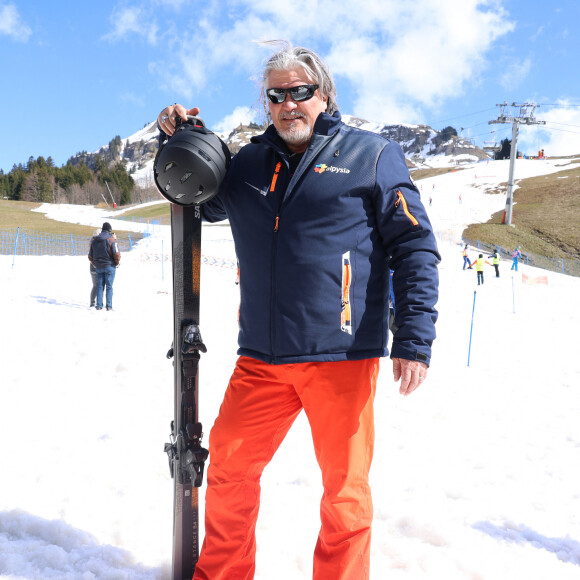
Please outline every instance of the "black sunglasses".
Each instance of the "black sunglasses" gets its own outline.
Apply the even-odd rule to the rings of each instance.
[[[270,101],[275,104],[280,104],[284,102],[286,98],[286,94],[289,93],[292,100],[298,102],[306,101],[312,98],[315,92],[320,86],[312,83],[307,85],[302,85],[284,89],[285,88],[271,88],[266,90],[266,93]]]

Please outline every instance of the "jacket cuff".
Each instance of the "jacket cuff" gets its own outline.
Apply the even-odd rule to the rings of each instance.
[[[429,352],[418,351],[417,349],[400,344],[396,343],[393,343],[390,354],[390,358],[399,358],[409,360],[414,360],[425,363],[428,367],[430,364],[430,357],[431,353]]]

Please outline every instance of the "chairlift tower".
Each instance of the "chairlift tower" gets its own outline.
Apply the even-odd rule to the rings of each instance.
[[[545,121],[537,120],[534,115],[535,108],[539,105],[532,103],[515,104],[509,105],[504,100],[504,104],[497,104],[496,106],[500,107],[500,116],[495,120],[489,121],[489,124],[512,124],[512,136],[510,152],[510,162],[507,189],[506,205],[502,222],[505,225],[512,225],[513,207],[513,196],[514,176],[515,162],[517,155],[517,138],[520,124],[532,125],[539,124],[545,124]],[[519,114],[515,114],[511,109],[519,109]]]

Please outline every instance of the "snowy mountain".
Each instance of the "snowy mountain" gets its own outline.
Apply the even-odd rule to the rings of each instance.
[[[380,134],[399,143],[411,167],[451,166],[460,163],[467,163],[490,158],[487,153],[466,139],[452,135],[444,140],[442,133],[426,125],[390,124],[368,121],[351,115],[343,115],[343,121],[349,125]],[[88,166],[92,168],[98,155],[103,155],[113,160],[126,160],[128,168],[137,182],[143,184],[152,182],[152,165],[157,149],[157,138],[158,134],[156,122],[151,122],[131,136],[121,140],[120,146],[111,147],[112,142],[91,153],[82,153],[72,158],[73,165],[82,161]],[[228,132],[218,133],[234,154],[253,137],[264,130],[257,125],[252,124],[249,126],[241,125]]]
[[[415,165],[453,165],[459,162],[469,162],[491,158],[486,152],[472,144],[469,140],[456,136],[451,136],[447,139],[442,138],[442,132],[433,129],[427,125],[393,124],[375,123],[366,121],[357,117],[345,115],[342,120],[349,125],[380,134],[398,143],[402,148],[407,159]]]

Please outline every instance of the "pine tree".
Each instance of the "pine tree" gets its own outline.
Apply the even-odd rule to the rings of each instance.
[[[53,191],[54,179],[45,168],[38,169],[33,165],[33,170],[29,172],[24,181],[22,192],[22,200],[27,201],[46,203],[53,202]]]
[[[500,151],[496,152],[493,159],[498,160],[509,159],[511,155],[511,140],[506,138],[501,141],[501,147]],[[517,156],[519,156],[520,152],[517,152]]]
[[[9,191],[8,198],[15,200],[20,200],[22,193],[26,174],[21,163],[18,166],[14,165],[12,170],[8,175],[9,187]]]

